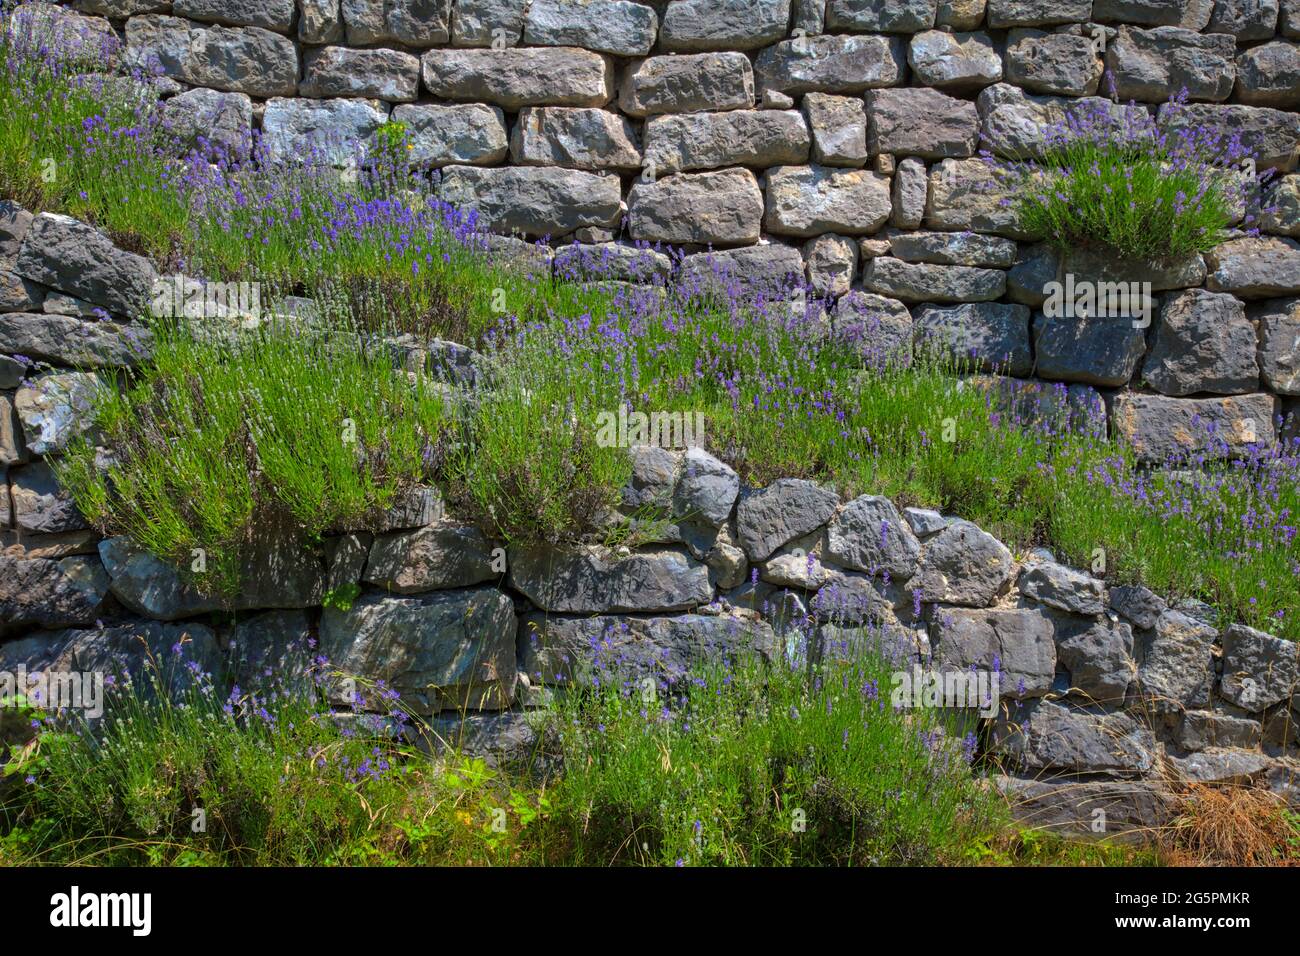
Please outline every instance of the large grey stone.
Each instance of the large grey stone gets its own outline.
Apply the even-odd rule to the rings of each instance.
[[[812,132],[812,158],[815,163],[825,166],[862,167],[868,156],[866,136],[867,120],[863,100],[858,97],[849,97],[820,93],[808,93],[803,98],[803,109]],[[799,162],[804,160],[795,159],[782,162]]]
[[[852,291],[839,299],[831,316],[832,326],[837,339],[852,348],[867,368],[910,367],[913,357],[913,322],[909,310],[902,302],[870,293]]]
[[[1029,339],[1029,310],[1026,306],[997,303],[966,303],[952,306],[920,306],[914,313],[915,347],[918,352],[932,352],[946,357],[952,361],[969,365],[974,369],[988,371],[996,370],[1012,375],[1027,376],[1034,366]]]
[[[934,26],[937,9],[937,0],[828,0],[826,11],[826,27],[831,30],[840,30],[888,33],[914,33]]]
[[[753,173],[745,169],[735,168],[704,173],[681,173],[651,182],[638,181],[630,190],[627,201],[629,233],[633,239],[657,242],[731,245],[754,242],[759,238],[763,213],[763,194]]]
[[[452,0],[342,0],[341,9],[349,44],[355,46],[393,42],[416,48],[445,43],[449,40]]]
[[[1212,14],[1207,29],[1211,33],[1224,33],[1233,35],[1239,41],[1267,40],[1273,37],[1279,16],[1279,0],[1215,0]]]
[[[594,244],[575,243],[559,247],[556,253],[553,265],[556,276],[573,281],[597,279],[649,284],[666,282],[671,276],[674,263],[669,256],[651,247],[627,243],[606,242]]]
[[[299,68],[298,50],[290,39],[260,27],[205,27],[177,17],[144,15],[130,18],[126,25],[126,64],[150,74],[160,74],[182,82],[223,91],[241,92],[256,97],[291,96],[296,92]]]
[[[1125,622],[1112,623],[1106,619],[1092,620],[1060,617],[1054,622],[1058,659],[1069,672],[1071,689],[1083,694],[1089,702],[1119,706],[1123,703],[1136,670],[1133,658],[1134,640],[1131,627]]]
[[[392,121],[405,124],[408,130],[409,158],[413,165],[438,168],[449,165],[491,165],[504,160],[508,153],[509,139],[503,111],[499,107],[482,104],[401,104],[393,110]]]
[[[857,243],[851,238],[825,233],[808,241],[804,247],[804,254],[807,265],[809,284],[814,294],[818,296],[839,297],[849,292],[855,278],[858,253]]]
[[[1091,37],[1024,29],[1016,29],[1009,34],[1006,52],[1006,80],[1031,92],[1072,96],[1084,96],[1096,93],[1103,70],[1103,65],[1095,50]]]
[[[1051,383],[1037,379],[1023,379],[1000,375],[972,375],[960,380],[959,389],[971,388],[984,393],[990,409],[1008,417],[1009,422],[1023,427],[1044,430],[1053,433],[1064,432],[1106,438],[1105,405],[1095,388],[1082,384]]]
[[[1088,304],[1086,296],[1081,290],[1085,283],[1093,284],[1093,314],[1101,314],[1102,300],[1113,313],[1140,313],[1141,309],[1134,309],[1132,300],[1137,299],[1140,307],[1144,301],[1142,293],[1123,295],[1126,290],[1102,283],[1114,283],[1149,283],[1152,292],[1200,286],[1206,277],[1206,266],[1202,257],[1196,254],[1168,261],[1146,261],[1125,259],[1095,248],[1075,246],[1062,251],[1060,270],[1062,281],[1060,292],[1062,304],[1067,304],[1071,298],[1070,277],[1074,277],[1073,293],[1076,307]],[[1056,286],[1049,290],[1056,293]]]
[[[343,40],[345,36],[344,26],[340,6],[340,0],[299,0],[298,39],[304,43],[317,44],[337,43]]]
[[[1105,594],[1102,582],[1084,573],[1050,561],[1035,561],[1024,568],[1017,583],[1022,594],[1040,603],[1075,614],[1090,616],[1100,615],[1105,610]]]
[[[931,30],[917,34],[911,39],[907,59],[918,80],[925,85],[947,90],[966,91],[977,89],[1003,80],[1003,60],[986,33],[955,33],[938,30]]]
[[[683,458],[681,474],[673,491],[673,507],[675,515],[682,517],[697,517],[714,527],[719,527],[729,518],[738,496],[740,487],[739,476],[732,468],[698,447],[687,448]]]
[[[767,175],[766,209],[764,223],[770,233],[808,238],[827,231],[847,235],[859,235],[875,231],[887,221],[892,210],[889,179],[871,170],[850,170],[811,166],[782,166],[770,170]]]
[[[1287,238],[1275,237],[1248,237],[1225,242],[1213,248],[1207,255],[1207,264],[1210,271],[1206,283],[1209,290],[1233,293],[1240,298],[1266,298],[1300,293],[1300,243]]]
[[[14,399],[14,409],[22,426],[26,446],[35,456],[63,452],[75,438],[91,431],[93,427],[95,397],[104,384],[92,373],[67,372],[45,374],[33,378],[30,384],[19,388]]]
[[[1017,251],[1016,243],[1008,239],[965,232],[957,233],[935,232],[900,232],[889,237],[890,251],[895,258],[912,263],[925,263],[1006,269],[1013,264]]]
[[[632,171],[642,167],[642,157],[632,125],[627,119],[607,110],[588,108],[553,107],[531,107],[521,110],[511,135],[511,157],[514,164],[556,166],[578,169]]]
[[[205,143],[241,155],[246,154],[251,146],[253,111],[251,101],[247,94],[223,92],[201,88],[196,88],[167,99],[163,107],[162,120],[164,128],[175,137],[183,150],[199,149]]]
[[[1223,101],[1231,94],[1237,71],[1234,61],[1236,47],[1232,37],[1221,34],[1205,34],[1175,26],[1162,26],[1146,30],[1121,25],[1116,39],[1106,49],[1106,65],[1114,77],[1117,95],[1126,100],[1131,99],[1148,102],[1162,102],[1185,89],[1190,100]]]
[[[14,271],[24,277],[101,306],[132,319],[145,315],[157,272],[147,258],[120,250],[99,230],[69,217],[52,213],[42,213],[33,219],[20,247]]]
[[[1092,0],[989,0],[987,12],[988,26],[995,29],[1014,27],[1040,27],[1058,24],[1087,22],[1092,13]]]
[[[1120,585],[1109,588],[1109,607],[1141,629],[1153,628],[1160,616],[1167,608],[1167,603],[1148,588],[1140,585]]]
[[[91,624],[106,612],[109,578],[96,558],[77,556],[60,560],[26,559],[0,556],[0,635],[32,627],[52,628]]]
[[[262,123],[262,138],[269,158],[277,163],[307,158],[315,158],[340,166],[346,165],[370,143],[375,133],[388,119],[387,110],[378,100],[340,99],[318,100],[288,97],[271,99],[266,103]]]
[[[1231,702],[1254,713],[1295,697],[1300,690],[1300,644],[1273,636],[1245,625],[1234,624],[1223,633],[1223,676],[1219,693]]]
[[[925,162],[914,157],[906,157],[898,162],[892,184],[892,208],[891,224],[901,229],[915,229],[921,226],[925,214],[929,183]]]
[[[1016,194],[1014,184],[982,158],[960,159],[945,159],[931,167],[928,198],[924,223],[928,229],[990,233],[1016,239],[1036,238],[1028,233],[1021,222],[1014,200]]]
[[[790,298],[802,280],[805,265],[798,249],[780,243],[766,243],[759,245],[697,253],[684,257],[681,264],[680,287],[690,295],[699,294],[721,301],[731,300],[752,301],[761,296],[769,300]]]
[[[519,619],[518,654],[521,668],[534,683],[584,686],[638,680],[638,692],[647,689],[641,682],[650,677],[662,689],[686,677],[694,667],[708,660],[734,660],[745,653],[756,653],[768,659],[779,653],[776,638],[769,624],[727,616],[689,614],[671,617],[649,617],[604,616],[576,618],[531,614]]]
[[[1190,782],[1206,785],[1227,785],[1246,786],[1266,772],[1273,764],[1272,759],[1262,753],[1228,749],[1213,749],[1182,756],[1169,755],[1168,760],[1177,775]]]
[[[532,0],[527,10],[524,27],[524,43],[538,46],[572,46],[620,56],[646,55],[654,45],[658,30],[658,18],[653,7],[628,0]]]
[[[651,117],[645,124],[645,168],[657,176],[682,171],[691,171],[730,166],[765,167],[806,162],[809,155],[810,140],[808,126],[802,114],[793,110],[731,110],[719,112],[701,112]]]
[[[1217,747],[1254,748],[1260,745],[1262,734],[1262,726],[1258,720],[1210,711],[1188,711],[1183,714],[1175,739],[1178,746],[1187,751],[1199,751]]]
[[[625,70],[619,88],[619,108],[630,116],[641,117],[654,114],[744,108],[752,108],[755,102],[754,73],[750,59],[739,51],[672,56],[658,56],[632,62]]]
[[[173,0],[171,7],[176,16],[230,26],[256,26],[287,34],[292,23],[295,7],[294,0]]]
[[[403,704],[418,713],[435,713],[443,709],[501,710],[514,700],[517,677],[515,654],[516,619],[510,598],[495,589],[476,589],[414,596],[363,595],[346,611],[326,607],[320,622],[320,650],[340,672],[373,681],[381,680],[400,694]]]
[[[1284,171],[1294,170],[1300,157],[1300,113],[1247,105],[1197,104],[1180,105],[1168,102],[1159,108],[1158,123],[1167,130],[1194,136],[1197,129],[1207,127],[1216,131],[1225,140],[1238,136],[1247,154],[1254,157],[1259,170],[1274,168]]]
[[[967,521],[954,521],[938,534],[925,542],[918,577],[913,579],[913,588],[919,588],[922,600],[932,603],[943,603],[986,608],[1006,587],[1011,577],[1012,563],[1010,551],[993,536]]]
[[[513,111],[525,106],[538,105],[602,107],[615,95],[612,61],[597,53],[566,47],[482,49],[442,49],[429,51],[421,57],[424,86],[436,97],[459,101],[487,101]]]
[[[1227,394],[1247,393],[1258,389],[1260,372],[1256,356],[1256,327],[1247,319],[1243,304],[1231,295],[1197,290],[1187,290],[1169,296],[1163,305],[1152,348],[1143,367],[1144,380],[1163,395],[1184,396],[1200,392]]]
[[[1119,22],[1149,26],[1179,26],[1195,31],[1204,30],[1208,24],[1214,7],[1214,0],[1096,0],[1092,13],[1093,19],[1106,22]]]
[[[868,147],[872,153],[887,153],[895,155],[913,155],[930,159],[971,156],[975,151],[980,132],[980,119],[974,103],[949,96],[936,90],[921,88],[875,89],[866,96],[870,124]]]
[[[999,156],[1012,159],[1037,158],[1042,156],[1047,145],[1049,133],[1074,119],[1095,124],[1097,115],[1105,116],[1110,123],[1121,124],[1127,122],[1138,124],[1148,122],[1145,107],[1138,104],[1126,105],[1095,96],[1080,98],[1032,95],[1009,83],[999,83],[982,90],[977,100],[977,106],[982,122],[983,146]]]
[[[863,268],[863,287],[870,291],[907,302],[961,303],[984,302],[1000,298],[1005,290],[1006,276],[1002,270],[924,263],[911,263],[891,257],[879,257],[866,261]]]
[[[1069,777],[1034,779],[999,776],[993,782],[1007,799],[1014,819],[1023,828],[1071,840],[1104,840],[1111,843],[1144,844],[1168,826],[1177,812],[1178,800],[1174,794],[1157,784],[1139,781],[1077,780]]]
[[[1292,173],[1275,180],[1267,194],[1267,206],[1262,215],[1260,226],[1264,232],[1300,238],[1300,173]]]
[[[1285,395],[1300,395],[1300,297],[1291,299],[1271,300],[1260,303],[1250,310],[1250,319],[1257,324],[1259,336],[1259,366],[1265,386],[1271,391]]]
[[[598,547],[520,549],[511,551],[509,583],[541,609],[561,613],[652,612],[683,610],[709,603],[713,595],[707,568],[677,550],[642,551],[620,556]]]
[[[13,504],[13,520],[17,528],[33,533],[49,534],[83,530],[89,526],[70,495],[61,488],[53,471],[45,461],[37,461],[9,471],[9,488]]]
[[[19,313],[0,314],[0,351],[22,355],[34,360],[81,368],[132,367],[147,359],[151,353],[152,337],[147,327],[90,321],[59,315]]]
[[[1145,333],[1138,323],[1128,317],[1048,317],[1040,313],[1034,316],[1033,331],[1036,360],[1036,374],[1050,380],[1083,382],[1103,386],[1124,386],[1131,380],[1146,350]]]
[[[886,572],[894,579],[904,581],[911,577],[917,567],[921,547],[912,531],[889,499],[879,496],[863,495],[848,503],[828,526],[826,552],[827,557],[839,564],[852,569],[874,573]]]
[[[1148,462],[1162,462],[1171,458],[1183,459],[1200,452],[1226,453],[1230,455],[1243,455],[1252,446],[1269,447],[1275,442],[1273,419],[1276,412],[1277,401],[1272,395],[1262,394],[1200,399],[1186,399],[1122,392],[1113,399],[1112,423],[1119,436],[1131,446],[1141,460]]]
[[[669,51],[734,50],[754,49],[775,42],[785,36],[790,24],[791,0],[673,0],[664,11],[660,39],[661,47]]]
[[[1213,680],[1213,646],[1218,635],[1216,629],[1178,611],[1168,609],[1158,617],[1154,628],[1141,634],[1137,648],[1138,665],[1137,680],[1147,705],[1158,713],[1206,706],[1209,701],[1209,693]]]
[[[1056,666],[1056,646],[1054,642],[1052,620],[1038,609],[995,609],[939,608],[934,613],[930,627],[930,639],[936,665],[942,670],[964,672],[978,670],[997,675],[999,694],[1004,697],[1024,698],[1046,694],[1052,687]]]
[[[1053,700],[1029,700],[998,719],[993,728],[990,743],[995,751],[1005,755],[1022,770],[1105,774],[1122,776],[1144,774],[1153,766],[1155,743],[1149,730],[1125,713],[1105,713],[1092,709],[1074,708]]]
[[[764,488],[742,492],[736,511],[737,533],[740,546],[750,561],[764,561],[785,544],[816,529],[827,522],[834,513],[839,500],[835,491],[802,479],[781,479]]]
[[[1245,104],[1289,110],[1300,108],[1300,50],[1294,42],[1278,40],[1249,49],[1237,57],[1237,98]]]
[[[453,5],[451,39],[455,47],[490,47],[496,45],[503,48],[517,46],[521,40],[528,0],[455,0]]]
[[[394,102],[408,102],[416,100],[420,76],[420,62],[414,55],[390,49],[355,50],[337,45],[307,52],[304,56],[303,78],[299,85],[300,95],[312,97],[347,97],[374,98]]]
[[[493,567],[493,546],[486,536],[475,527],[445,524],[430,526],[410,531],[377,536],[372,545],[363,578],[364,582],[401,594],[473,586],[502,576],[502,571]]]
[[[444,172],[439,194],[444,201],[460,209],[475,209],[484,225],[499,232],[516,232],[535,237],[564,235],[586,226],[613,228],[621,219],[621,188],[617,176],[550,167],[498,167],[448,166]]]
[[[811,92],[840,93],[861,93],[868,89],[898,85],[904,74],[905,59],[903,45],[899,39],[874,35],[822,35],[783,41],[761,51],[755,62],[755,71],[760,90],[774,90],[793,96]]]

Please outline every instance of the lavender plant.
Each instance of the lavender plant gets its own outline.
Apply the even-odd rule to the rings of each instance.
[[[1257,180],[1248,162],[1252,153],[1239,135],[1215,127],[1180,123],[1177,116],[1187,99],[1186,89],[1167,104],[1159,121],[1145,108],[1132,103],[1124,106],[1095,97],[1077,105],[1044,131],[1042,149],[1035,156],[1001,159],[986,151],[983,155],[1015,190],[1011,201],[1026,232],[1050,239],[1062,247],[1101,246],[1117,257],[1147,262],[1177,259],[1214,248],[1238,222],[1250,234],[1258,234],[1261,213],[1256,198],[1273,173],[1265,169]],[[994,142],[993,152],[1011,152],[1005,145]]]

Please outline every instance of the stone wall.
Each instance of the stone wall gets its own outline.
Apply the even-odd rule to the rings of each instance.
[[[240,144],[256,129],[273,156],[290,158],[327,143],[342,161],[390,116],[410,126],[415,160],[441,170],[442,198],[478,212],[498,233],[548,239],[555,250],[533,254],[564,272],[574,243],[586,255],[640,242],[684,247],[682,256],[655,258],[657,280],[697,276],[706,261],[751,284],[797,276],[826,298],[836,325],[874,316],[902,341],[936,339],[1014,377],[984,380],[991,387],[1106,407],[1109,428],[1152,461],[1202,445],[1208,421],[1234,450],[1274,442],[1300,391],[1300,3],[1223,0],[704,0],[640,3],[623,0],[80,0],[83,22],[122,37],[122,64],[155,70],[173,128]],[[0,214],[0,666],[139,666],[138,639],[163,650],[187,634],[200,661],[270,655],[309,635],[341,666],[387,681],[432,715],[467,705],[475,742],[526,746],[532,732],[520,715],[557,682],[583,679],[596,657],[677,673],[708,650],[748,644],[773,654],[793,632],[814,652],[863,639],[884,643],[908,662],[1001,671],[1004,710],[984,741],[1014,768],[1004,781],[1041,820],[1077,826],[1091,807],[1140,827],[1169,812],[1167,780],[1263,781],[1295,798],[1297,645],[1240,626],[1219,632],[1199,605],[1170,608],[1144,589],[1112,587],[1039,554],[1018,557],[970,523],[793,481],[753,490],[704,452],[637,451],[629,505],[660,501],[673,516],[656,544],[625,552],[586,548],[534,553],[507,550],[447,518],[434,491],[416,494],[381,527],[331,538],[319,552],[269,546],[252,557],[236,625],[171,570],[118,538],[101,542],[58,488],[45,461],[86,425],[92,375],[133,366],[148,349],[147,333],[132,321],[157,275],[153,265],[66,216],[31,215],[10,203]],[[1203,257],[1153,270],[1030,241],[988,182],[981,138],[1032,151],[1046,126],[1096,95],[1105,68],[1123,96],[1152,111],[1185,85],[1192,117],[1240,131],[1265,166],[1282,173],[1261,238],[1238,236]],[[1047,321],[1044,285],[1066,277],[1150,280],[1160,297],[1151,329],[1108,320]],[[322,606],[325,595],[353,582],[364,590],[347,611]]]
[[[415,161],[441,171],[443,199],[478,211],[490,228],[555,244],[662,243],[707,256],[746,282],[798,276],[849,318],[867,314],[927,335],[1018,377],[1069,383],[1075,398],[1105,404],[1110,428],[1153,460],[1209,445],[1207,421],[1233,452],[1274,440],[1300,396],[1300,244],[1300,7],[1295,0],[560,0],[75,0],[96,31],[116,30],[124,43],[120,65],[158,73],[172,124],[186,134],[239,144],[257,129],[272,157],[286,158],[325,148],[340,162],[390,117],[410,127]],[[1028,238],[977,151],[1031,155],[1052,122],[1101,101],[1107,70],[1121,99],[1157,114],[1166,126],[1205,122],[1240,133],[1257,158],[1257,171],[1277,170],[1262,237],[1239,236],[1205,256],[1157,270],[1079,252],[1062,256]],[[1042,313],[1045,283],[1070,275],[1082,280],[1151,280],[1159,297],[1149,329],[1107,319],[1051,321]],[[1192,105],[1176,112],[1163,103],[1184,88]],[[689,256],[675,267],[687,275],[699,269]]]

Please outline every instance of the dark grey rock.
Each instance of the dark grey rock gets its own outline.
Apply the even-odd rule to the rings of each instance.
[[[915,329],[915,347],[918,352],[933,351],[983,370],[1000,370],[1012,375],[1028,375],[1033,367],[1029,341],[1029,310],[1025,306],[996,303],[968,303],[954,306],[919,306],[914,315]]]
[[[985,608],[1004,590],[1010,581],[1012,566],[1010,551],[993,536],[967,521],[953,521],[942,531],[924,543],[918,576],[912,586],[919,587],[922,600],[933,603],[945,603]]]
[[[146,313],[157,274],[149,259],[120,250],[100,231],[69,217],[52,213],[43,213],[33,219],[21,245],[14,271],[28,279],[89,301],[129,318],[138,318]]]
[[[644,551],[621,556],[597,547],[511,550],[509,583],[541,609],[562,613],[653,612],[683,610],[709,603],[713,596],[707,568],[680,551],[672,550]]]

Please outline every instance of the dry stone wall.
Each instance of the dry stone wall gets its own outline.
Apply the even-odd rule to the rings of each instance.
[[[1300,10],[1297,0],[679,0],[172,0],[78,0],[64,13],[123,38],[122,64],[155,72],[172,127],[239,146],[255,132],[278,159],[328,147],[341,164],[390,118],[409,126],[415,162],[441,170],[441,197],[478,213],[500,235],[496,248],[563,271],[576,251],[616,263],[637,242],[685,247],[682,255],[642,257],[627,281],[704,281],[719,264],[747,286],[798,278],[823,297],[834,329],[873,328],[869,349],[904,357],[928,342],[975,359],[1007,399],[1106,411],[1099,424],[1155,462],[1202,445],[1208,421],[1234,451],[1282,439],[1300,397]],[[659,502],[671,516],[657,543],[636,549],[508,550],[446,517],[435,491],[418,491],[380,527],[333,537],[318,551],[270,544],[247,559],[250,588],[226,607],[123,539],[100,540],[58,487],[45,460],[86,427],[94,380],[146,357],[149,336],[135,323],[156,277],[155,267],[81,222],[0,205],[0,669],[139,667],[139,640],[160,651],[184,638],[203,667],[280,661],[289,645],[310,636],[340,666],[388,683],[474,746],[526,750],[534,740],[524,712],[609,659],[677,674],[704,654],[747,646],[772,657],[801,640],[811,656],[866,640],[889,649],[904,667],[998,672],[1002,707],[983,744],[1013,771],[1000,781],[1037,821],[1086,831],[1097,807],[1120,827],[1151,827],[1170,812],[1169,781],[1262,782],[1295,799],[1297,645],[1245,627],[1215,628],[1201,605],[1170,607],[1142,588],[1113,587],[1039,553],[1016,556],[989,534],[962,520],[790,480],[755,490],[706,453],[637,449],[628,506]],[[1261,236],[1237,235],[1205,256],[1156,268],[1112,261],[1084,248],[1061,253],[1027,235],[990,179],[980,148],[1033,153],[1046,126],[1095,99],[1108,69],[1121,97],[1174,123],[1211,122],[1239,132],[1279,181]],[[1149,280],[1157,297],[1150,329],[1105,319],[1048,320],[1043,310],[1048,282]],[[347,610],[322,606],[325,595],[351,583],[363,591]],[[1176,115],[1161,104],[1184,87],[1192,103]],[[525,250],[519,236],[554,248]]]
[[[1300,392],[1300,172],[1300,8],[1295,0],[749,0],[280,0],[73,0],[66,14],[123,39],[122,65],[158,75],[173,127],[230,144],[258,133],[271,156],[288,160],[316,149],[342,164],[390,118],[408,125],[414,162],[442,171],[442,198],[477,212],[491,230],[561,246],[645,243],[685,247],[686,257],[672,266],[685,277],[722,267],[747,287],[799,278],[847,323],[866,313],[891,341],[923,335],[1018,379],[1067,383],[1072,402],[1104,407],[1109,429],[1152,459],[1202,450],[1211,443],[1207,421],[1232,453],[1291,434]],[[1079,250],[1063,256],[1027,235],[979,152],[1033,156],[1050,124],[1106,101],[1108,72],[1118,97],[1167,125],[1210,124],[1239,134],[1256,156],[1256,170],[1275,169],[1262,236],[1239,235],[1207,255],[1156,269]],[[1051,321],[1043,311],[1046,284],[1071,276],[1079,282],[1152,281],[1153,310],[1145,329],[1114,321]],[[1184,89],[1190,105],[1174,111],[1165,102]],[[1013,402],[1025,385],[996,382]],[[1060,390],[1031,388],[1045,401]]]

